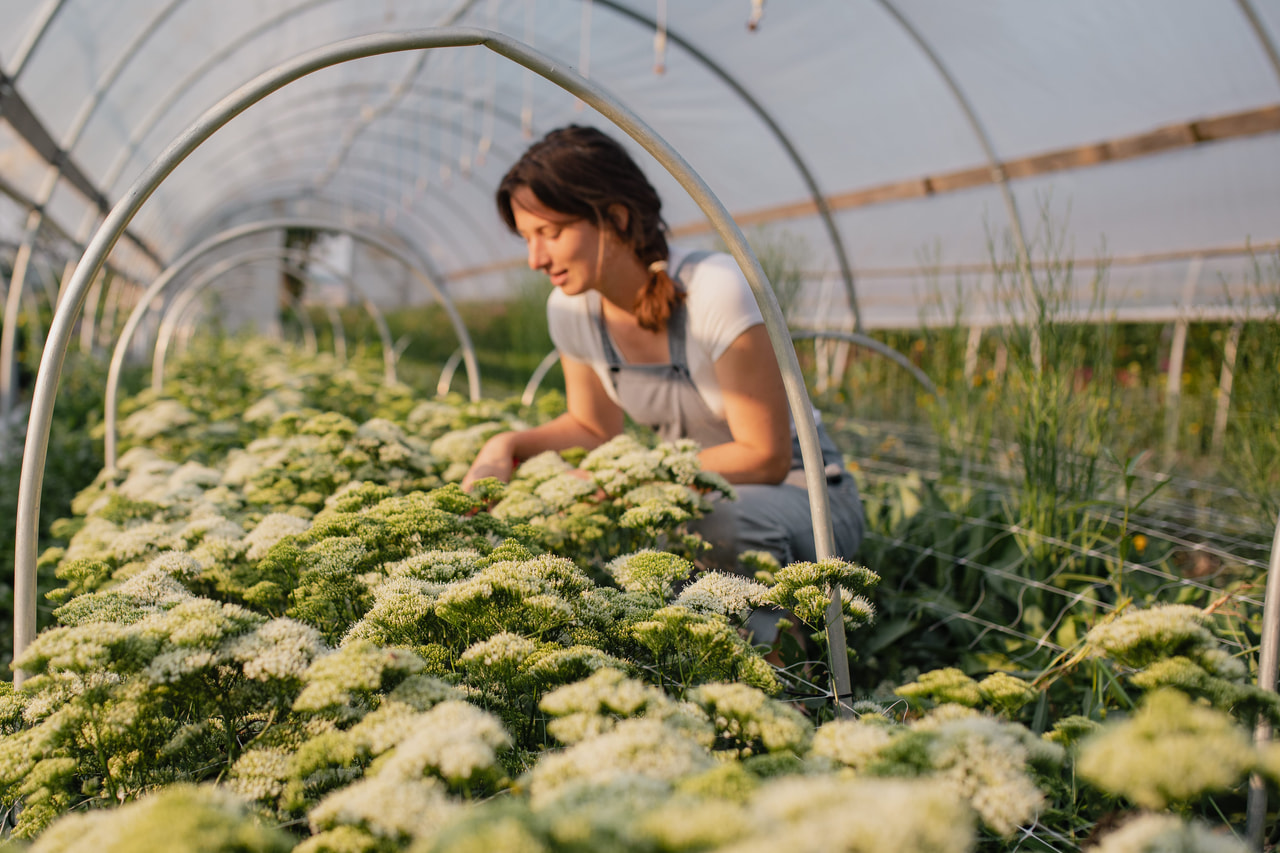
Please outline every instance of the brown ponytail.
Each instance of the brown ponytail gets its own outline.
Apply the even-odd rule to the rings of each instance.
[[[660,331],[666,324],[674,307],[685,302],[685,293],[677,287],[668,271],[666,260],[652,262],[648,267],[649,279],[637,296],[633,311],[641,328],[654,332]]]

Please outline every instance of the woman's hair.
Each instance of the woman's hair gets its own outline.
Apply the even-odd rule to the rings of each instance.
[[[541,204],[556,212],[595,222],[600,227],[612,228],[649,270],[649,279],[632,307],[641,327],[655,332],[664,327],[673,307],[684,300],[684,293],[677,288],[664,266],[669,254],[660,198],[639,167],[620,144],[596,128],[572,125],[552,131],[531,146],[508,171],[497,189],[496,200],[501,217],[512,231],[516,230],[511,197],[519,187],[527,187]],[[628,211],[625,228],[609,211],[618,204]]]

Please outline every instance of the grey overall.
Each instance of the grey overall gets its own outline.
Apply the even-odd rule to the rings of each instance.
[[[757,550],[769,552],[782,564],[817,560],[800,447],[793,428],[792,471],[779,485],[753,484],[736,485],[737,501],[718,501],[713,512],[689,526],[713,546],[700,562],[717,570],[742,573],[736,556],[743,551]],[[677,305],[668,320],[669,364],[630,364],[623,361],[613,345],[598,306],[593,309],[613,385],[622,409],[636,421],[651,426],[664,441],[690,437],[706,448],[734,440],[727,422],[712,413],[692,381],[686,357],[687,314],[683,305]],[[836,554],[851,560],[860,545],[865,525],[857,485],[844,468],[840,453],[820,423],[819,436],[827,476]],[[683,284],[682,273],[709,253],[696,251],[685,258],[672,278]]]

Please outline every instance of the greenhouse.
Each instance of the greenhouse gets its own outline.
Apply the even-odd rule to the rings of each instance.
[[[645,851],[1259,851],[1280,844],[1280,437],[1280,5],[1272,0],[974,0],[377,0],[0,0],[0,579],[6,616],[0,635],[0,847],[40,851]]]

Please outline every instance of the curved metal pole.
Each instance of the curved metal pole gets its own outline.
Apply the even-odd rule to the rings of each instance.
[[[421,231],[435,235],[438,242],[451,247],[459,243],[458,228],[466,229],[492,255],[500,251],[493,239],[494,229],[484,229],[464,206],[444,195],[436,199],[445,216],[443,220],[422,209],[399,209],[406,219],[417,224]],[[248,178],[244,182],[225,186],[227,198],[244,198],[250,194],[276,201],[281,190],[302,184],[301,196],[310,197],[306,179],[299,175],[278,177],[267,181]],[[360,192],[380,203],[379,215],[386,210],[389,201],[394,200],[398,209],[398,193],[390,199],[368,186],[383,175],[375,170],[383,164],[379,161],[348,157],[348,166],[343,175],[367,175],[362,179],[357,177],[353,187],[345,190],[344,195],[350,197]],[[300,157],[295,159],[295,165],[305,165],[307,159]],[[455,257],[460,264],[468,262],[455,252]]]
[[[890,346],[863,334],[836,330],[796,330],[791,333],[792,340],[806,340],[811,339],[836,340],[851,343],[873,351],[891,360],[911,373],[930,395],[936,398],[938,394],[936,384],[916,365],[903,354]]]
[[[1278,78],[1280,80],[1280,51],[1263,24],[1260,17],[1254,8],[1251,0],[1237,0],[1237,4],[1246,18]]]
[[[147,24],[123,50],[111,67],[99,78],[89,96],[82,104],[59,143],[59,148],[70,155],[106,93],[149,38],[184,0],[170,0],[169,4],[156,15]],[[25,288],[32,248],[45,222],[45,211],[61,179],[64,163],[58,160],[48,168],[34,199],[36,205],[29,213],[22,242],[13,268],[7,306],[17,305]],[[0,421],[7,417],[14,403],[14,390],[11,385],[16,343],[16,320],[6,309],[6,316],[0,329]],[[57,11],[55,7],[44,22],[46,28]]]
[[[1258,687],[1269,692],[1275,692],[1277,688],[1277,668],[1280,657],[1280,522],[1278,522],[1273,541],[1266,586],[1259,660]],[[1247,802],[1246,840],[1254,850],[1262,851],[1265,838],[1267,803],[1266,783],[1255,773],[1250,780]],[[1253,30],[1279,79],[1280,75],[1280,53],[1249,0],[1236,0]],[[1255,729],[1255,743],[1260,747],[1271,740],[1272,730],[1268,724],[1260,722]]]
[[[47,0],[38,14],[36,22],[26,34],[16,50],[12,69],[7,73],[11,81],[15,81],[21,74],[25,67],[26,63],[45,34],[54,19],[65,3],[65,0]]]
[[[1280,661],[1280,522],[1278,522],[1273,538],[1265,592],[1258,674],[1258,687],[1269,692],[1275,692],[1277,688],[1277,668]],[[1266,783],[1256,774],[1251,778],[1247,803],[1247,838],[1255,850],[1261,850],[1264,834],[1267,805]],[[1271,726],[1262,720],[1255,729],[1255,742],[1261,745],[1269,741],[1272,735]]]
[[[214,283],[213,280],[207,280],[204,287],[183,291],[179,297],[183,303],[180,307],[175,303],[171,310],[166,312],[166,319],[172,319],[182,333],[180,349],[185,349],[186,343],[194,332],[194,318],[207,307],[195,298],[208,289],[207,285]],[[308,356],[318,355],[318,342],[315,326],[305,309],[302,300],[288,293],[287,305],[297,318],[303,335],[303,349]],[[300,278],[308,279],[306,272],[300,269],[296,271]],[[234,289],[244,289],[245,282],[236,282],[240,287]],[[153,382],[153,389],[159,394],[163,389],[155,387]]]
[[[549,371],[559,361],[559,353],[558,349],[553,348],[542,360],[534,371],[521,396],[521,404],[526,407],[532,405],[538,388]]]
[[[443,367],[437,385],[436,393],[438,397],[442,397],[448,394],[455,373],[462,355],[461,347],[453,351]]]
[[[998,186],[1005,204],[1014,238],[1024,289],[1032,307],[1039,302],[1031,272],[1031,263],[1020,216],[1008,177],[995,151],[994,144],[958,82],[923,36],[889,0],[878,0],[879,4],[899,25],[925,56],[948,88],[975,135],[987,158],[994,182]],[[1032,328],[1032,347],[1036,370],[1040,370],[1039,341],[1034,328]]]
[[[666,38],[682,48],[734,91],[765,125],[787,154],[799,173],[821,218],[835,252],[845,286],[847,299],[858,331],[863,329],[860,307],[857,299],[853,271],[840,234],[825,196],[803,158],[786,133],[768,111],[725,69],[685,38],[666,25]],[[592,0],[595,4],[612,10],[649,28],[659,29],[657,20],[613,0]]]
[[[309,228],[345,234],[358,242],[374,247],[397,260],[425,285],[446,311],[463,348],[468,372],[470,397],[473,402],[480,398],[479,374],[473,346],[464,324],[451,300],[435,283],[436,279],[430,268],[424,271],[425,261],[377,237],[358,230],[320,220],[300,219],[275,219],[230,228],[210,238],[187,252],[162,273],[149,287],[132,311],[116,344],[108,371],[105,393],[104,438],[104,465],[109,470],[114,469],[116,458],[117,393],[124,360],[132,339],[148,307],[176,276],[208,252],[246,236],[291,227]],[[184,137],[178,141],[191,144],[191,151],[197,146]],[[162,173],[156,180],[157,185],[164,178]],[[172,148],[182,150],[177,142]],[[235,101],[233,95],[224,101]],[[210,135],[215,127],[205,133]]]
[[[15,656],[21,653],[34,637],[36,552],[39,520],[37,497],[42,486],[53,408],[74,315],[82,309],[88,285],[133,217],[165,178],[219,128],[275,91],[315,71],[346,61],[399,51],[481,45],[541,75],[597,110],[647,150],[685,189],[697,203],[738,262],[758,302],[779,365],[800,444],[819,560],[836,557],[826,480],[813,412],[787,325],[767,279],[748,242],[724,206],[675,149],[602,88],[558,62],[502,34],[471,28],[451,28],[428,31],[370,35],[329,45],[285,62],[225,97],[176,138],[140,176],[103,221],[73,275],[44,351],[33,399],[20,479],[15,556]],[[842,717],[851,714],[851,692],[840,588],[833,587],[826,618],[837,711]],[[168,278],[155,282],[138,306],[147,306]],[[26,676],[15,671],[16,684]]]
[[[267,260],[283,260],[289,263],[289,271],[297,277],[312,281],[300,264],[304,261],[316,264],[341,281],[350,293],[364,305],[375,323],[382,345],[384,369],[384,383],[390,385],[396,384],[396,356],[389,328],[382,313],[353,278],[322,258],[309,256],[304,250],[284,247],[272,247],[249,251],[220,261],[181,286],[182,290],[174,299],[171,307],[166,309],[158,330],[152,361],[152,390],[159,393],[164,382],[164,364],[168,347],[173,334],[176,319],[192,298],[221,277],[242,266]],[[342,356],[338,356],[337,349],[341,322],[338,318],[338,324],[334,327],[335,355],[345,361],[345,337],[341,343]],[[330,314],[331,326],[335,315]]]
[[[339,153],[335,155],[323,174],[315,183],[316,189],[323,189],[344,164],[357,139],[366,128],[397,105],[412,88],[414,81],[424,68],[430,53],[424,50],[397,83],[392,86],[389,97],[382,103],[366,111],[362,110],[356,122],[343,134]],[[443,28],[454,25],[476,5],[477,0],[459,0],[454,9],[442,16],[433,26]]]
[[[193,233],[217,232],[238,222],[257,221],[252,217],[259,209],[268,218],[293,217],[310,217],[316,215],[305,211],[300,213],[280,212],[281,203],[293,201],[310,203],[314,209],[322,209],[327,202],[331,206],[341,203],[351,214],[351,221],[364,225],[359,217],[366,217],[365,222],[376,220],[381,223],[388,199],[358,182],[347,189],[340,202],[333,202],[335,195],[310,194],[305,188],[293,198],[286,198],[280,193],[287,192],[301,183],[299,177],[260,181],[240,197],[249,199],[234,206],[217,211],[212,226],[206,226],[205,219],[191,229]],[[424,233],[435,238],[447,250],[451,250],[456,240],[448,229],[441,227],[430,214],[422,210],[405,211],[404,220],[416,226],[417,230],[410,233],[397,232],[408,244],[411,234]],[[466,262],[455,251],[447,255],[458,263]],[[414,257],[420,260],[426,256],[415,251]]]
[[[224,155],[211,158],[202,171],[203,176],[214,175],[242,160],[261,163],[264,149],[283,147],[288,151],[291,135],[281,132],[269,136],[260,131],[244,144],[224,150]],[[329,125],[342,123],[343,117],[334,115],[333,108],[309,100],[299,106],[309,108],[332,122],[309,121],[310,115],[298,116],[299,110],[284,110],[285,116],[272,115],[277,119],[289,118],[288,131],[312,135],[333,131]],[[391,140],[400,152],[407,150],[419,155],[434,156],[438,162],[446,160],[448,152],[437,146],[433,148],[422,140],[412,138],[393,132],[372,134],[373,139],[380,143]],[[456,122],[446,122],[425,111],[403,111],[395,115],[427,122],[435,122],[435,127],[451,131],[460,137],[465,130]],[[459,180],[478,187],[487,196],[491,191],[487,185],[481,184],[473,171]],[[490,150],[494,156],[511,163],[517,156],[495,144]],[[411,171],[407,176],[415,181],[421,175]],[[387,166],[386,162],[375,160],[381,166]],[[297,168],[292,158],[288,164]],[[322,191],[312,187],[311,193]],[[447,200],[447,195],[440,195],[441,199]],[[227,195],[235,196],[230,190]]]
[[[95,345],[95,334],[98,306],[107,274],[104,270],[96,276],[87,295],[86,305],[80,320],[80,350],[84,353],[88,354],[93,352]],[[70,269],[63,276],[63,281],[70,281]],[[70,266],[74,268],[74,262],[70,262]]]

